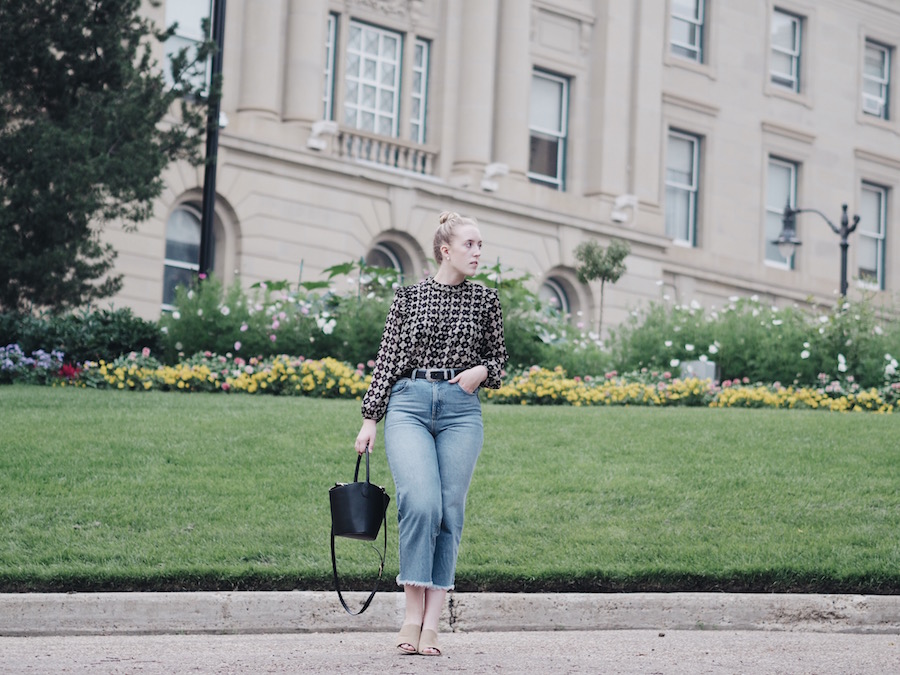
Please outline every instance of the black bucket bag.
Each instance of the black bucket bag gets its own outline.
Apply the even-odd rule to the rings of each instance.
[[[365,451],[366,467],[365,481],[358,481],[362,455],[358,455],[353,483],[337,483],[329,491],[332,521],[331,534],[331,550],[335,589],[342,605],[346,611],[352,615],[359,615],[366,610],[374,597],[384,569],[387,546],[387,532],[386,513],[390,498],[385,489],[370,482],[369,461],[369,453]],[[342,595],[335,554],[335,536],[366,541],[375,541],[383,523],[384,526],[384,549],[379,555],[381,561],[375,585],[362,607],[356,612],[351,611]]]

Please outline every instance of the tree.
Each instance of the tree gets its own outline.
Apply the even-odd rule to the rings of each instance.
[[[576,267],[576,273],[580,281],[584,283],[600,279],[600,305],[598,325],[598,333],[602,332],[604,289],[606,282],[615,283],[627,269],[623,261],[629,254],[631,249],[627,242],[614,238],[606,250],[594,240],[583,242],[575,248],[575,257],[581,264]]]
[[[185,49],[172,59],[172,83],[168,84],[151,54],[152,40],[166,40],[175,29],[161,30],[139,13],[140,0],[0,0],[0,25],[4,56],[0,74],[0,309],[26,311],[45,309],[59,313],[109,296],[121,289],[121,275],[108,276],[116,254],[111,245],[100,240],[102,226],[116,220],[132,230],[150,215],[153,200],[162,193],[161,171],[176,158],[199,164],[204,115],[197,102],[196,75],[212,47],[207,43],[190,56]],[[173,115],[172,105],[181,100],[180,115]]]

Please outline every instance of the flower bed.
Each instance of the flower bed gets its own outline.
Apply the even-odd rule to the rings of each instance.
[[[27,357],[15,344],[0,349],[0,382],[18,382],[139,391],[184,391],[309,396],[328,398],[361,399],[372,380],[363,363],[354,367],[332,358],[312,359],[284,355],[247,359],[205,351],[171,366],[161,364],[147,349],[109,361],[88,361],[81,364],[65,364],[62,353],[38,351]],[[862,389],[851,381],[831,380],[823,375],[817,387],[784,386],[779,383],[750,383],[747,379],[719,382],[693,377],[680,378],[671,373],[647,370],[619,375],[614,370],[601,377],[569,377],[560,366],[552,370],[536,366],[508,375],[499,390],[482,389],[482,399],[495,404],[598,406],[688,406],[805,409],[850,412],[892,413],[900,398],[900,382],[887,382],[883,388]]]

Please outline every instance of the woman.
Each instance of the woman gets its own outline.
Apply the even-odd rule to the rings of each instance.
[[[376,423],[384,416],[386,454],[397,491],[400,572],[396,582],[404,587],[405,619],[396,642],[403,653],[440,656],[436,632],[447,591],[453,588],[467,492],[483,440],[481,409],[477,393],[479,386],[498,388],[507,354],[504,342],[502,314],[497,291],[468,281],[477,271],[483,242],[475,220],[444,211],[434,237],[434,253],[440,267],[434,276],[414,285],[398,289],[389,311],[370,386],[362,403],[363,424],[355,443],[357,453],[371,452],[376,439]]]

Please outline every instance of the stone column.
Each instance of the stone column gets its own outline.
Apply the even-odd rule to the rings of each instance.
[[[456,122],[456,139],[451,181],[457,185],[477,188],[485,165],[491,162],[493,113],[494,109],[495,53],[498,19],[498,0],[464,0],[461,4],[461,39],[457,42],[459,71],[458,88],[445,91],[446,102],[451,105],[455,98]]]
[[[241,89],[238,107],[239,112],[260,112],[277,119],[281,117],[282,96],[284,40],[284,0],[246,0],[243,20],[244,24],[243,45],[241,69]]]
[[[289,0],[287,19],[286,67],[285,71],[283,117],[285,121],[300,121],[310,123],[323,119],[323,102],[326,34],[328,17],[327,2],[311,2],[307,0]]]
[[[497,74],[492,162],[507,164],[510,177],[524,179],[528,169],[529,153],[529,123],[531,74],[532,66],[530,52],[530,3],[519,0],[500,0],[497,63]]]

